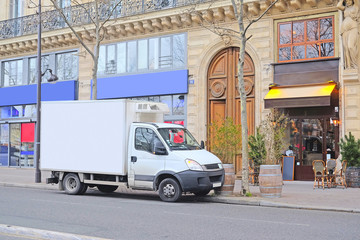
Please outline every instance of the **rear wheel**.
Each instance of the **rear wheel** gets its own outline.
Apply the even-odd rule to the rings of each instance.
[[[85,194],[86,190],[87,192],[88,186],[89,185],[83,184],[83,186],[79,193],[79,195],[81,195]]]
[[[66,175],[63,180],[63,185],[64,189],[67,194],[74,195],[81,194],[82,191],[84,191],[84,185],[80,180],[77,174],[71,173],[70,173]],[[86,192],[86,189],[85,190]]]
[[[115,191],[116,189],[117,191],[118,186],[104,185],[97,185],[97,187],[100,192],[107,193],[111,193]]]
[[[159,186],[159,195],[162,200],[168,202],[175,202],[180,198],[182,193],[179,183],[175,180],[171,178],[167,178],[163,180],[162,180]]]

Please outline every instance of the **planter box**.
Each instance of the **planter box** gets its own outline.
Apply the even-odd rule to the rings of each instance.
[[[360,167],[348,167],[346,170],[346,181],[347,187],[360,188]]]

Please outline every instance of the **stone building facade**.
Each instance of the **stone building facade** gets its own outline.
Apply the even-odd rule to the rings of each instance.
[[[240,43],[236,38],[218,36],[202,25],[212,21],[219,26],[238,31],[234,10],[229,0],[206,1],[164,0],[124,1],[117,9],[116,15],[106,26],[106,34],[102,43],[98,79],[98,99],[119,98],[137,98],[167,102],[172,110],[166,121],[184,124],[200,140],[208,140],[207,125],[218,117],[232,116],[239,123],[240,103],[236,83],[236,60]],[[272,107],[288,112],[295,124],[288,134],[290,144],[298,150],[296,179],[309,179],[310,162],[318,158],[337,157],[339,151],[337,141],[349,132],[360,138],[360,98],[359,57],[352,66],[345,63],[344,57],[347,47],[343,38],[344,34],[343,23],[349,15],[349,6],[334,0],[279,0],[270,11],[248,30],[249,39],[246,46],[245,79],[248,98],[249,126],[251,134]],[[21,150],[23,145],[30,149],[32,145],[21,140],[23,129],[33,128],[22,123],[34,123],[34,115],[25,111],[33,111],[35,102],[34,59],[37,49],[36,8],[28,8],[28,1],[6,0],[0,3],[0,53],[1,75],[0,98],[2,137],[2,166],[20,166],[21,159],[12,163],[10,152],[29,152],[31,157],[32,150]],[[42,54],[47,68],[51,68],[60,78],[59,82],[51,84],[43,80],[45,100],[91,100],[91,84],[93,61],[73,33],[52,9],[48,0],[43,0]],[[68,1],[59,1],[68,11],[75,23],[75,28],[90,49],[94,49],[94,27],[81,17],[77,6],[68,7]],[[244,0],[244,9],[246,22],[259,16],[270,4],[270,0]],[[283,95],[279,98],[268,94],[272,91],[280,91]],[[330,85],[331,90],[321,95],[318,91]],[[11,131],[17,134],[18,140],[12,141]],[[237,160],[236,169],[239,174],[241,160]],[[359,20],[355,19],[351,28],[358,26]],[[25,96],[22,101],[18,95]],[[16,150],[10,146],[12,142]],[[29,163],[24,166],[34,166]],[[357,37],[354,41],[359,44]]]

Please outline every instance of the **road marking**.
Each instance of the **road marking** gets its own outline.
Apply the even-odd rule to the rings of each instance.
[[[6,236],[23,238],[27,239],[46,240],[50,240],[54,239],[61,240],[111,240],[104,238],[100,238],[89,236],[73,234],[51,231],[44,230],[32,228],[19,227],[19,226],[6,225],[0,224],[0,236]]]
[[[270,221],[266,220],[250,219],[246,218],[246,219],[241,218],[229,217],[221,217],[218,216],[215,218],[219,219],[219,218],[227,220],[236,221],[244,221],[248,222],[250,221],[255,222],[259,222],[277,224],[289,225],[300,226],[304,226],[308,227],[311,225],[307,224],[297,223],[293,223],[277,221]],[[169,212],[165,211],[164,213],[169,214],[181,215],[186,216],[193,216],[210,218],[214,216],[208,215],[203,215],[183,213]]]

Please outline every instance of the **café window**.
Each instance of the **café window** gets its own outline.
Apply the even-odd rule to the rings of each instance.
[[[330,58],[335,56],[334,19],[335,18],[332,16],[296,21],[278,23],[278,62],[295,61],[317,59]]]

